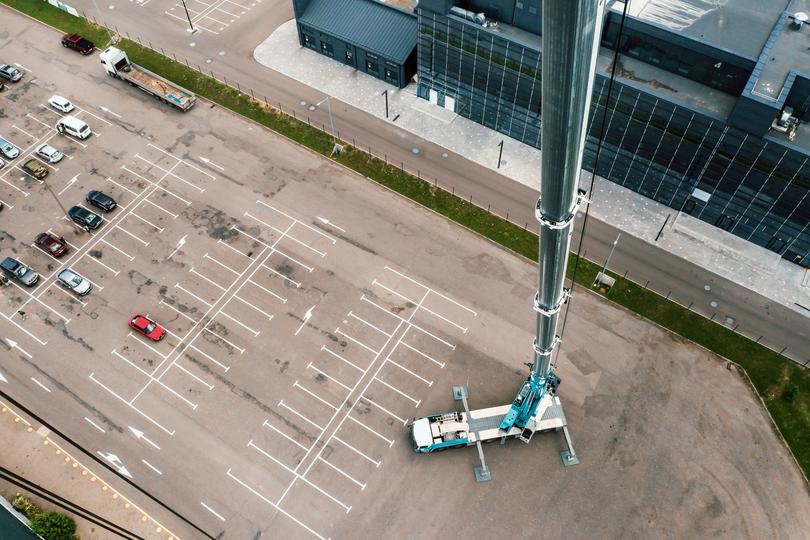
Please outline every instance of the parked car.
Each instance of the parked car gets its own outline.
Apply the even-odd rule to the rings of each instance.
[[[110,212],[116,208],[117,204],[113,198],[103,192],[95,190],[91,190],[86,195],[86,200],[89,204],[106,212]]]
[[[87,55],[92,53],[95,47],[91,41],[77,34],[67,34],[62,37],[61,42],[64,47],[77,51],[84,55]]]
[[[31,158],[22,165],[22,169],[27,173],[35,178],[40,179],[46,177],[49,171],[41,162],[36,159]]]
[[[160,340],[165,336],[166,332],[162,327],[155,322],[144,316],[143,315],[135,314],[128,323],[130,327],[143,335],[156,342]]]
[[[15,159],[20,153],[19,149],[9,142],[1,137],[0,138],[0,152],[4,156],[9,159]]]
[[[36,246],[56,258],[58,258],[65,254],[68,250],[67,244],[63,238],[57,237],[50,233],[44,232],[37,235],[34,242]]]
[[[12,278],[29,287],[34,286],[37,282],[40,276],[36,272],[19,261],[10,257],[6,257],[0,264],[0,266],[5,274]]]
[[[18,82],[23,76],[23,72],[20,70],[8,64],[2,64],[0,67],[0,77],[12,82]]]
[[[92,135],[92,132],[89,126],[81,120],[73,116],[68,115],[61,118],[57,123],[55,127],[60,134],[67,134],[82,140],[86,139]]]
[[[68,267],[59,272],[56,279],[59,284],[79,296],[85,296],[91,291],[92,285],[89,281]]]
[[[53,95],[48,101],[49,104],[56,109],[62,112],[67,113],[71,112],[75,108],[73,104],[67,99],[61,96],[57,95]]]
[[[68,211],[69,217],[77,224],[88,229],[95,229],[99,227],[103,221],[101,216],[80,206],[73,206]]]
[[[59,162],[63,158],[63,154],[58,150],[52,146],[48,144],[41,144],[36,148],[35,153],[40,156],[47,160],[51,164]]]

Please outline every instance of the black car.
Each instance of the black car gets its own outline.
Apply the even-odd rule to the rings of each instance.
[[[109,212],[115,209],[117,205],[116,201],[108,195],[100,191],[92,190],[86,194],[86,202],[93,206],[103,210]]]
[[[80,206],[73,206],[68,211],[69,217],[77,224],[87,229],[95,229],[99,227],[103,221],[101,216]]]

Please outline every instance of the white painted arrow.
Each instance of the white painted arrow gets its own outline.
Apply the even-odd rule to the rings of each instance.
[[[187,235],[184,235],[177,243],[175,248],[172,253],[167,257],[170,258],[179,250],[185,245],[187,237]]]
[[[203,162],[217,168],[222,171],[225,171],[224,167],[221,166],[215,163],[209,159],[201,156],[198,158]]]
[[[76,182],[79,176],[77,173],[70,181],[69,179],[69,181],[65,187],[57,194],[61,195]]]
[[[97,453],[106,460],[117,469],[119,473],[131,479],[133,478],[127,469],[126,469],[118,456],[112,453],[105,453],[98,451]]]
[[[296,337],[298,334],[303,328],[307,323],[312,316],[313,314],[313,310],[315,309],[316,305],[314,305],[306,311],[303,317],[303,321],[301,325],[299,327],[294,334]]]
[[[323,224],[328,225],[345,233],[346,231],[340,227],[339,227],[333,223],[331,223],[329,219],[318,216],[316,218],[323,223]]]
[[[129,426],[130,430],[136,438],[136,439],[143,440],[158,450],[160,450],[160,447],[152,441],[147,437],[146,437],[144,433],[136,428]]]
[[[111,114],[116,117],[121,119],[121,115],[118,114],[103,106],[99,106],[100,109],[105,112]]]
[[[2,373],[0,373],[0,382],[8,383],[8,381]]]
[[[9,346],[13,349],[15,348],[18,350],[30,359],[33,357],[27,352],[20,347],[19,346],[16,342],[8,338],[5,338],[5,340]]]

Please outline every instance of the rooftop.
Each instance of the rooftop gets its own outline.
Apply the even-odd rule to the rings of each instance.
[[[789,0],[633,0],[628,7],[628,15],[634,18],[669,30],[725,50],[753,59],[758,58],[776,22],[789,4]],[[621,12],[625,3],[621,0],[616,0],[610,8],[614,11]]]
[[[810,27],[807,23],[798,25],[794,23],[793,13],[810,11],[810,0],[793,0],[788,10],[789,16],[780,22],[780,27],[775,30],[760,59],[759,66],[761,70],[757,81],[752,91],[757,96],[774,101],[778,101],[783,91],[787,77],[792,70],[810,74]]]

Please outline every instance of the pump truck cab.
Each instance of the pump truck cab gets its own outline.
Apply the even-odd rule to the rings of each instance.
[[[100,60],[109,76],[123,80],[162,101],[185,112],[193,106],[197,98],[193,93],[131,62],[125,52],[114,47],[109,47],[99,55]]]

